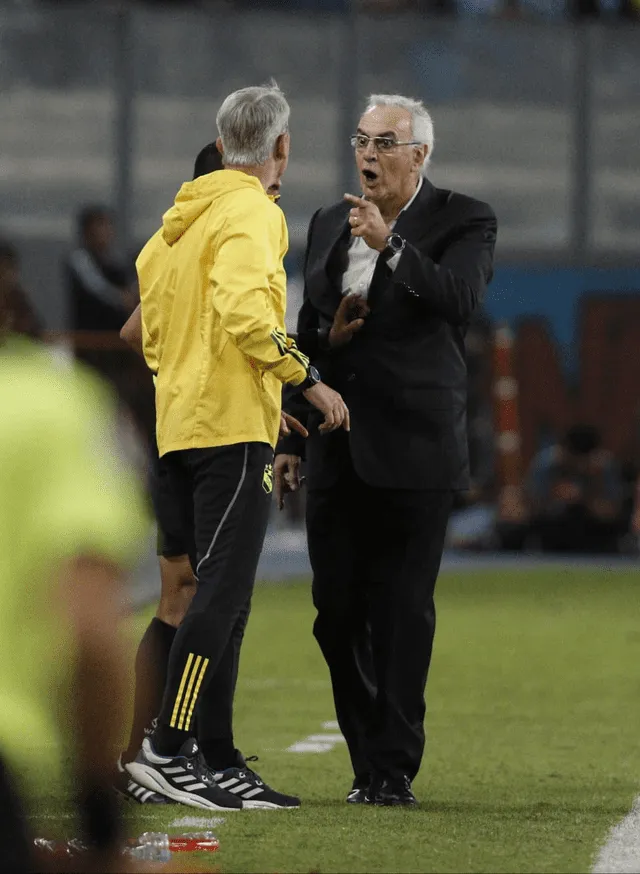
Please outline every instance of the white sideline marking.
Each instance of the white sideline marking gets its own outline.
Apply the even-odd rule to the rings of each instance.
[[[306,740],[312,743],[327,743],[334,744],[345,741],[344,737],[339,733],[330,734],[326,733],[310,735]]]
[[[638,874],[640,870],[640,795],[635,800],[630,813],[620,822],[611,829],[607,841],[598,854],[592,870],[594,874]]]
[[[193,828],[207,830],[225,823],[225,819],[221,817],[216,817],[210,818],[185,816],[174,820],[169,823],[169,828]]]
[[[321,753],[331,751],[335,745],[331,743],[317,743],[304,741],[300,741],[293,744],[285,750],[286,752],[293,753]]]
[[[288,747],[285,751],[292,753],[322,753],[331,751],[337,745],[346,741],[339,731],[337,722],[333,721],[329,721],[322,724],[322,728],[326,730],[332,730],[334,733],[328,733],[312,734]]]

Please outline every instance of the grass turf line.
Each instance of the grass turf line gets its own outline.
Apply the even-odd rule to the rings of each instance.
[[[326,669],[310,632],[313,615],[308,584],[258,587],[243,653],[236,710],[237,741],[246,755],[259,754],[258,772],[278,789],[302,794],[304,807],[298,811],[252,811],[226,814],[226,823],[215,830],[222,845],[218,854],[179,859],[165,870],[244,872],[586,872],[610,827],[628,812],[640,778],[638,667],[640,663],[640,630],[637,623],[638,576],[627,571],[544,569],[519,572],[511,570],[442,575],[438,588],[438,628],[428,692],[427,747],[423,768],[413,787],[423,804],[417,811],[348,807],[343,801],[351,781],[345,745],[323,754],[289,754],[282,751],[292,743],[322,730],[322,723],[334,717]],[[190,811],[174,805],[161,811],[132,805],[127,808],[130,833],[165,830],[173,819]],[[45,817],[37,833],[66,832],[69,823],[56,822],[55,787],[50,787],[35,811]],[[136,622],[141,632],[147,616]]]

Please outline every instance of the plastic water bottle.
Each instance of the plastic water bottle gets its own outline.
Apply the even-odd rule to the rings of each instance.
[[[171,854],[168,834],[164,833],[156,833],[146,832],[139,837],[134,845],[127,848],[126,852],[131,858],[142,861],[167,862],[171,860]]]

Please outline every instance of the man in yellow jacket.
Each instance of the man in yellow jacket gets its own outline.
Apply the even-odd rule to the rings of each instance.
[[[184,184],[160,228],[138,258],[145,359],[155,374],[158,451],[183,500],[185,524],[194,539],[198,590],[172,644],[164,697],[157,728],[127,769],[136,782],[177,802],[205,809],[280,808],[299,806],[300,800],[269,788],[225,742],[208,744],[203,754],[193,736],[195,715],[203,728],[220,701],[208,693],[210,682],[239,626],[246,620],[267,525],[273,481],[273,453],[280,426],[282,384],[294,384],[324,415],[323,431],[349,426],[349,413],[340,395],[326,386],[285,331],[286,281],[283,260],[289,244],[284,214],[265,192],[283,177],[289,157],[289,104],[276,86],[246,88],[228,96],[216,117],[225,169]]]

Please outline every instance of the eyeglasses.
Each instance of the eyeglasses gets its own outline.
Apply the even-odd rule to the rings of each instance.
[[[397,147],[402,146],[418,146],[423,144],[416,141],[398,142],[392,137],[382,136],[372,137],[362,134],[358,134],[351,137],[350,141],[352,146],[357,151],[365,151],[371,142],[378,153],[388,153]]]

